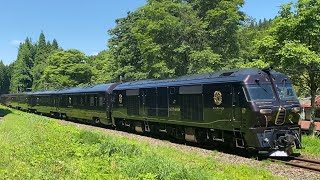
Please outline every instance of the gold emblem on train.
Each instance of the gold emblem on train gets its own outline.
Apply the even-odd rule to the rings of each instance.
[[[119,102],[121,105],[123,101],[122,97],[122,94],[119,94]]]
[[[222,93],[219,91],[215,91],[214,94],[213,99],[215,104],[217,105],[221,105],[222,103]]]

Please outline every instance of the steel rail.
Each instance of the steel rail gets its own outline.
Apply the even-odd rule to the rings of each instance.
[[[284,163],[284,164],[299,168],[311,170],[320,173],[320,161],[308,159],[303,158],[299,157],[289,157],[290,159],[290,161],[274,159],[273,158],[269,159],[272,161]]]

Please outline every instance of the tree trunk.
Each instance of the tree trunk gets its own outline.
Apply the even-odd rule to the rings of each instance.
[[[315,134],[315,123],[314,125],[315,113],[316,107],[315,107],[316,91],[317,88],[315,84],[315,77],[313,73],[310,74],[311,86],[310,88],[311,92],[311,106],[310,123],[309,132],[311,136],[314,136]]]

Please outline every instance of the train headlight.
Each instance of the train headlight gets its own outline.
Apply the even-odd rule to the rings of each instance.
[[[263,115],[267,114],[271,114],[272,112],[272,110],[270,109],[260,109],[260,114],[264,114]]]
[[[299,108],[301,107],[293,107],[292,110],[292,112],[299,113],[301,109]]]

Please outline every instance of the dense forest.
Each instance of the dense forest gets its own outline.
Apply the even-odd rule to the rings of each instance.
[[[249,17],[240,10],[245,0],[148,0],[146,4],[133,12],[129,12],[126,17],[117,19],[116,26],[108,31],[111,37],[108,41],[107,48],[95,56],[88,56],[76,49],[65,50],[60,47],[57,40],[46,41],[44,33],[40,34],[38,41],[34,42],[28,37],[19,46],[17,58],[13,63],[7,66],[0,62],[0,93],[31,91],[35,91],[47,89],[56,89],[119,81],[121,75],[123,81],[156,78],[169,78],[186,74],[210,72],[243,67],[265,67],[271,65],[277,70],[286,73],[294,80],[299,96],[314,95],[319,86],[320,50],[320,2],[316,0],[299,0],[294,4],[290,3],[281,6],[278,14],[274,19],[257,21]]]

